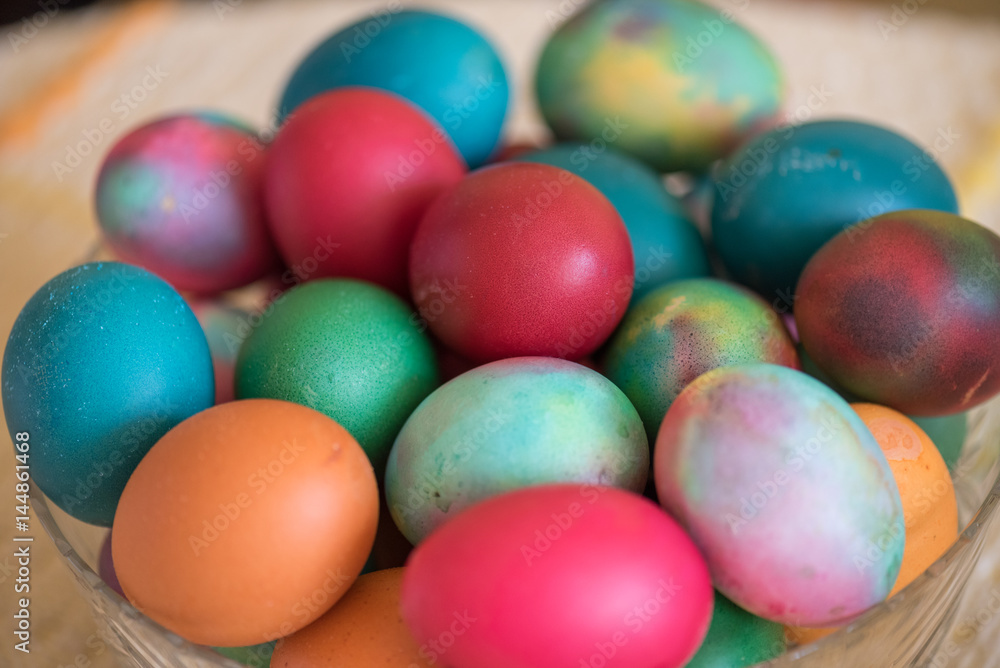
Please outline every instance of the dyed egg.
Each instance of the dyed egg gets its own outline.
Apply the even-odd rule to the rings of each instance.
[[[249,313],[241,309],[218,302],[193,302],[191,306],[204,331],[212,358],[215,382],[215,404],[233,400],[235,396],[234,384],[235,364],[240,346],[250,330]]]
[[[497,146],[507,109],[509,91],[503,66],[495,49],[474,29],[449,17],[425,11],[402,10],[399,4],[390,4],[389,8],[357,22],[331,35],[311,51],[295,69],[285,89],[279,106],[282,117],[294,111],[306,100],[324,91],[345,86],[362,86],[388,90],[407,99],[424,110],[445,130],[468,164],[473,167],[484,164]]]
[[[639,417],[623,393],[603,376],[581,365],[560,359],[535,357],[506,359],[472,369],[437,389],[410,416],[393,445],[386,470],[386,497],[393,517],[403,534],[415,544],[467,507],[483,499],[520,487],[557,482],[575,482],[617,486],[641,493],[649,472],[648,443]]]
[[[117,574],[128,599],[148,617],[191,642],[228,647],[259,644],[293,633],[318,618],[345,593],[361,571],[373,544],[378,519],[379,493],[372,467],[358,443],[336,422],[309,408],[277,400],[249,400],[224,403],[191,417],[167,433],[146,455],[127,484],[115,518],[112,547]]]
[[[509,357],[540,355],[576,359],[586,356],[604,342],[623,316],[632,293],[634,266],[629,234],[612,204],[595,187],[568,172],[548,165],[515,162],[480,168],[438,199],[428,211],[417,229],[410,255],[410,281],[413,298],[429,327],[443,343],[473,361],[489,361]]]
[[[366,666],[385,668],[429,668],[436,665],[435,648],[440,644],[419,646],[402,619],[400,608],[400,600],[404,569],[395,568],[362,575],[338,603],[323,616],[305,628],[290,636],[281,640],[275,651],[271,665],[277,668],[355,668]]]
[[[98,574],[102,581],[106,584],[114,591],[124,598],[125,594],[122,590],[115,571],[112,558],[111,543],[112,543],[110,531],[102,544],[98,559]]]
[[[797,368],[799,364],[795,348],[780,321],[763,300],[741,286],[714,279],[691,279],[665,285],[651,293],[631,309],[605,350],[604,372],[629,398],[642,418],[650,442],[654,440],[667,409],[682,390],[700,375],[716,367],[755,362],[768,362]]]
[[[846,402],[819,381],[792,369],[766,363],[720,368],[704,374],[677,397],[663,421],[654,450],[654,473],[660,502],[685,526],[707,559],[716,588],[742,608],[772,621],[805,626],[823,626],[846,622],[887,597],[896,579],[904,551],[905,531],[902,503],[889,466],[872,434]]]
[[[598,148],[611,144],[663,172],[705,169],[747,135],[773,122],[783,102],[783,83],[777,62],[762,42],[733,21],[733,10],[720,10],[692,0],[609,0],[587,6],[558,28],[546,44],[536,70],[536,90],[542,114],[559,140],[583,140]]]
[[[589,485],[549,485],[519,490],[489,499],[458,515],[414,550],[404,574],[401,601],[403,618],[419,642],[442,651],[433,655],[438,664],[461,668],[572,668],[613,665],[635,668],[680,668],[692,657],[708,629],[712,606],[712,589],[704,559],[677,523],[648,500],[623,490]]]
[[[775,658],[785,651],[784,629],[782,625],[764,619],[747,612],[716,592],[710,626],[707,635],[698,651],[684,668],[742,668]]]
[[[239,647],[219,647],[213,648],[219,653],[226,657],[239,662],[251,668],[269,668],[274,650],[275,646],[275,641],[251,646]]]
[[[197,113],[167,117],[142,126],[120,139],[106,155],[97,180],[95,199],[97,218],[106,240],[119,257],[147,268],[181,290],[210,293],[244,286],[280,266],[264,219],[261,191],[264,146],[253,132],[239,122],[215,113]]]
[[[915,210],[884,214],[843,231],[827,243],[806,266],[797,288],[796,319],[803,346],[818,366],[840,385],[866,401],[887,405],[910,415],[933,416],[966,411],[1000,392],[1000,292],[1000,237],[978,224],[945,212]]]
[[[442,130],[413,105],[392,94],[370,89],[345,88],[319,95],[297,109],[280,130],[270,148],[265,171],[265,200],[272,231],[281,254],[295,275],[304,280],[332,276],[352,277],[372,281],[401,294],[407,294],[407,255],[418,220],[438,192],[460,180],[466,168]]]
[[[212,405],[214,397],[212,362],[205,337],[193,313],[180,295],[164,281],[139,267],[113,262],[83,264],[56,276],[39,289],[21,310],[9,336],[3,358],[2,381],[3,408],[12,443],[18,433],[29,433],[31,479],[54,503],[75,518],[93,524],[110,527],[120,495],[137,464],[158,439],[180,421]]]
[[[635,264],[635,278],[632,304],[653,289],[669,281],[685,278],[708,276],[711,272],[702,238],[679,201],[667,192],[658,174],[622,153],[610,149],[595,151],[586,145],[565,144],[519,156],[516,160],[548,164],[571,172],[585,179],[605,195],[621,216],[630,236]]]
[[[713,243],[731,276],[763,294],[769,301],[777,298],[792,306],[797,280],[809,259],[821,246],[844,228],[882,213],[909,208],[937,209],[957,214],[959,205],[949,179],[929,153],[903,136],[882,127],[854,121],[825,120],[778,128],[753,138],[715,169],[715,192],[711,218]]]
[[[336,420],[356,438],[381,474],[394,438],[411,412],[437,386],[437,371],[433,348],[421,329],[418,317],[397,297],[378,286],[347,279],[324,279],[297,286],[288,292],[244,342],[236,364],[236,397],[280,399],[306,405]]]

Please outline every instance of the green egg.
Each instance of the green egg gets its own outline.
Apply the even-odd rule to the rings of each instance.
[[[324,413],[346,428],[359,442],[380,475],[394,438],[411,412],[437,385],[438,377],[432,345],[423,332],[423,322],[402,300],[382,288],[362,281],[345,279],[324,279],[297,286],[280,298],[242,345],[236,364],[236,398],[274,398],[302,404]]]
[[[239,662],[251,668],[267,668],[270,664],[276,641],[256,645],[241,647],[215,647],[214,650],[226,657]]]
[[[712,620],[708,633],[699,650],[685,668],[743,668],[777,657],[785,651],[784,627],[780,624],[763,619],[742,609],[717,592],[715,594]]]

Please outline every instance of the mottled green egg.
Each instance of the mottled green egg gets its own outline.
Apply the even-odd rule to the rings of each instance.
[[[719,593],[715,592],[712,620],[708,633],[695,656],[686,664],[685,668],[744,668],[773,658],[783,653],[786,646],[783,626],[747,612]]]
[[[270,664],[276,641],[256,645],[241,647],[219,647],[213,648],[219,653],[226,657],[239,662],[251,668],[267,668]]]
[[[649,471],[648,443],[640,418],[626,396],[606,378],[585,366],[556,358],[524,357],[505,359],[472,369],[438,388],[413,412],[394,443],[386,469],[385,486],[390,513],[402,533],[415,544],[469,505],[501,493],[538,484],[568,482],[614,486],[642,493]]]
[[[737,23],[741,2],[720,10],[693,0],[606,0],[592,3],[561,26],[547,42],[537,67],[535,88],[543,116],[559,140],[594,141],[596,149],[611,144],[662,171],[701,170],[736,146],[744,137],[773,123],[783,101],[784,84],[777,62],[765,45]]]
[[[438,376],[433,348],[423,331],[424,321],[395,295],[373,284],[349,279],[321,279],[297,286],[278,299],[242,346],[236,364],[236,398],[274,398],[302,404],[326,414],[347,429],[363,448],[380,473],[394,438],[413,409],[436,387]]]

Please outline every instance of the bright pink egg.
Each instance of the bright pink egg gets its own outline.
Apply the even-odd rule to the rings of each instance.
[[[459,181],[467,168],[445,133],[418,109],[392,93],[362,88],[343,88],[319,95],[299,107],[280,130],[269,151],[265,177],[265,199],[274,238],[283,257],[296,276],[306,279],[335,276],[370,280],[403,295],[407,294],[407,254],[416,224],[431,200],[444,188]]]
[[[621,319],[631,297],[634,265],[629,235],[617,211],[601,193],[584,180],[554,166],[529,163],[506,163],[479,169],[443,195],[431,206],[416,231],[410,257],[410,279],[413,298],[432,331],[447,345],[471,360],[486,361],[518,356],[548,356],[576,359],[586,356],[604,342]]]
[[[463,668],[591,668],[622,666],[633,668],[677,668],[686,664],[701,643],[710,622],[713,594],[705,561],[679,525],[652,502],[631,493],[607,487],[562,484],[531,487],[497,496],[469,508],[431,534],[409,557],[403,582],[401,607],[404,621],[437,664]]]

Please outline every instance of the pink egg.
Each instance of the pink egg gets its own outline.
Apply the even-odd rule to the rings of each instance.
[[[456,668],[594,668],[625,665],[631,668],[678,668],[685,665],[701,644],[710,623],[713,595],[706,564],[692,542],[676,522],[650,501],[631,493],[609,487],[558,484],[527,488],[494,497],[470,508],[430,535],[411,555],[403,581],[402,610],[404,620],[434,662]]]

